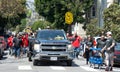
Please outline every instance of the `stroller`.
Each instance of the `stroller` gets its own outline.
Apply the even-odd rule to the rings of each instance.
[[[100,69],[103,63],[103,60],[101,52],[101,48],[90,48],[90,56],[89,60],[90,66],[91,67],[95,68],[95,65],[98,65],[98,69]]]

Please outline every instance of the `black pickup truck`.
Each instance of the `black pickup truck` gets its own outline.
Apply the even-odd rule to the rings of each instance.
[[[35,53],[35,55],[32,60],[33,60],[33,65],[37,65],[39,60],[39,62],[44,61],[60,61],[64,62],[63,61],[67,63],[68,66],[71,66],[72,65],[73,55],[73,49],[71,44],[69,40],[67,40],[66,33],[65,34],[64,30],[56,30],[48,29],[45,29],[38,31],[36,37],[34,45],[34,48],[33,46]]]

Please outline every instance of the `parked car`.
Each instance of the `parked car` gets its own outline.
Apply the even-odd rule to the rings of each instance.
[[[0,42],[2,43],[2,47],[4,51],[7,47],[7,43],[4,37],[5,36],[0,36]]]
[[[120,65],[120,43],[116,43],[114,54],[114,65]]]
[[[4,50],[6,49],[7,43],[2,35],[1,37],[0,35],[0,60],[2,58],[4,54]]]

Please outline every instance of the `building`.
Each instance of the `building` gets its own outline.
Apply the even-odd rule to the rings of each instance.
[[[111,4],[116,3],[118,3],[120,6],[120,0],[94,0],[94,3],[92,7],[91,8],[90,18],[97,18],[98,20],[98,25],[101,29],[104,25],[103,12],[106,8],[108,8]]]
[[[88,14],[90,15],[88,15],[89,19],[97,18],[98,20],[97,26],[101,28],[104,26],[103,13],[103,11],[107,8],[112,4],[115,2],[118,2],[116,3],[120,4],[120,0],[94,0],[93,7],[92,5],[91,9]],[[71,31],[78,32],[79,35],[84,36],[86,35],[86,33],[82,28],[83,24],[76,23],[73,27],[72,29],[74,29]]]
[[[97,3],[96,8],[97,8],[96,11],[96,17],[98,20],[98,25],[99,27],[103,27],[104,25],[103,15],[103,11],[107,8],[112,4],[114,3],[114,0],[97,0],[97,1],[96,5]]]

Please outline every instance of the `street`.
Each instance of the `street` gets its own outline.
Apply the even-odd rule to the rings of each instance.
[[[20,59],[16,59],[12,56],[9,56],[7,53],[7,56],[6,54],[2,60],[0,60],[0,72],[49,72],[47,71],[52,72],[57,72],[55,71],[60,72],[105,72],[104,70],[105,66],[101,66],[103,67],[100,69],[95,68],[95,69],[92,68],[85,64],[85,60],[84,58],[79,56],[79,59],[74,59],[73,61],[73,65],[71,66],[66,66],[66,63],[62,62],[45,62],[41,64],[38,66],[33,66],[31,61],[30,63],[27,59],[28,58],[24,56],[24,57]],[[120,72],[120,68],[118,67],[114,67],[113,72]],[[96,66],[97,68],[97,65]]]
[[[57,72],[106,72],[104,71],[120,72],[120,0],[0,0],[0,72]],[[106,59],[106,67],[104,63],[104,65],[100,65],[90,64],[92,63],[103,64],[104,59]],[[29,62],[27,55],[22,55],[29,51]],[[116,66],[112,67],[113,65],[113,58],[114,60],[114,64],[119,64]],[[31,61],[30,63],[31,57],[34,57],[33,62]],[[14,54],[14,56],[8,55],[10,50],[10,54]],[[80,57],[79,52],[83,52],[82,53]],[[82,56],[85,51],[85,57]],[[41,60],[42,61],[38,63],[37,60]],[[47,60],[49,60],[52,62],[47,62]],[[42,60],[46,60],[44,63]],[[55,62],[57,61],[63,61],[61,62]],[[79,58],[74,58],[77,57]],[[86,61],[87,58],[87,63]]]

